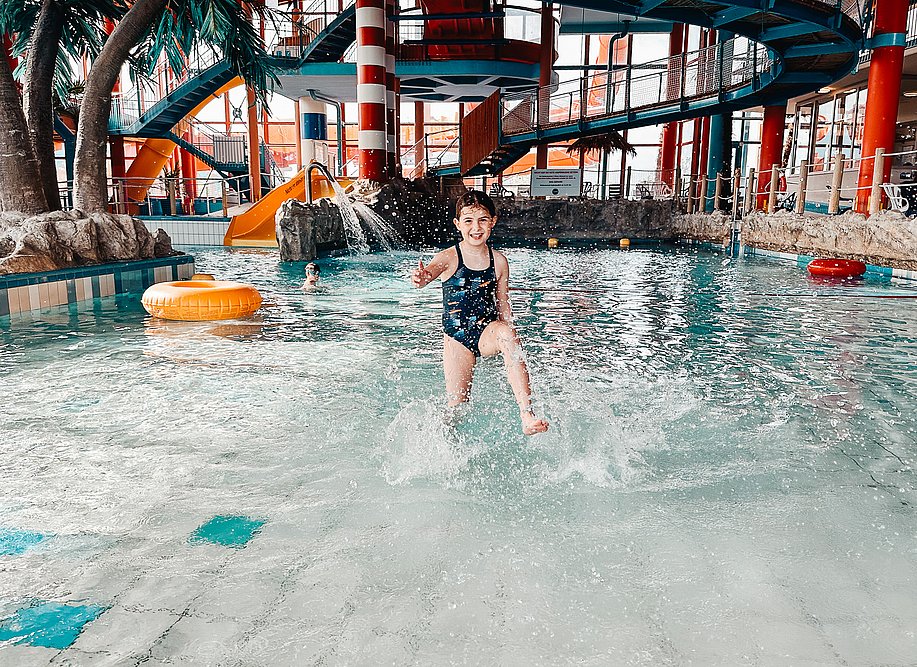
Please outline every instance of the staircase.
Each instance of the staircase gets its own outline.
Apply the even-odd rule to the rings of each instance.
[[[163,138],[184,118],[199,105],[234,78],[227,62],[212,52],[197,54],[188,61],[193,63],[180,78],[172,80],[164,64],[152,77],[166,82],[160,98],[150,104],[145,100],[144,91],[135,89],[113,99],[112,112],[109,123],[109,134],[116,135]],[[310,9],[303,12],[299,21],[289,25],[289,34],[279,35],[271,48],[271,64],[280,71],[291,71],[308,62],[338,62],[356,38],[356,20],[355,7],[351,4],[329,21],[325,12],[310,20]]]

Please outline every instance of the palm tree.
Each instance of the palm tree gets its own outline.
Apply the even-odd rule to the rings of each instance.
[[[28,4],[32,14],[37,12],[28,41],[27,64],[24,79],[23,104],[32,144],[36,156],[49,209],[55,210],[60,208],[53,140],[53,90],[56,81],[58,88],[67,86],[74,78],[70,66],[71,59],[83,56],[94,57],[99,53],[104,34],[102,26],[106,19],[113,20],[123,15],[126,8],[110,0],[40,0],[40,5]]]
[[[18,211],[29,214],[38,214],[47,210],[47,205],[39,174],[38,165],[29,140],[28,129],[23,111],[19,99],[19,94],[13,78],[5,48],[0,47],[0,147],[0,211]]]
[[[77,207],[88,212],[101,212],[107,210],[106,146],[113,88],[122,67],[134,49],[139,47],[151,68],[164,52],[173,71],[183,70],[196,45],[203,44],[216,49],[228,60],[231,70],[245,79],[264,102],[269,83],[276,81],[266,48],[249,17],[252,10],[270,19],[271,11],[256,3],[245,3],[235,0],[134,0],[133,4],[106,41],[87,78],[78,127],[75,168],[75,202]]]

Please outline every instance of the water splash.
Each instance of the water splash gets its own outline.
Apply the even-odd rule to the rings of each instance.
[[[343,188],[333,177],[330,182],[335,193],[334,200],[341,212],[348,251],[354,253],[365,253],[369,252],[369,246],[352,202],[345,192]]]
[[[365,203],[357,201],[353,204],[356,212],[377,238],[379,242],[386,251],[392,251],[394,247],[403,243],[398,233],[391,224]]]

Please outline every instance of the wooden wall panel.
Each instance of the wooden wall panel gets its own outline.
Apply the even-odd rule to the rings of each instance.
[[[461,169],[462,175],[466,174],[483,160],[494,152],[499,145],[499,128],[500,92],[498,89],[463,118],[460,125]]]

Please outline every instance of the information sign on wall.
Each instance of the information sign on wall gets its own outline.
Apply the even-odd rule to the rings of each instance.
[[[577,169],[533,169],[531,179],[531,196],[568,196],[576,197],[581,195],[582,179],[581,172]]]

